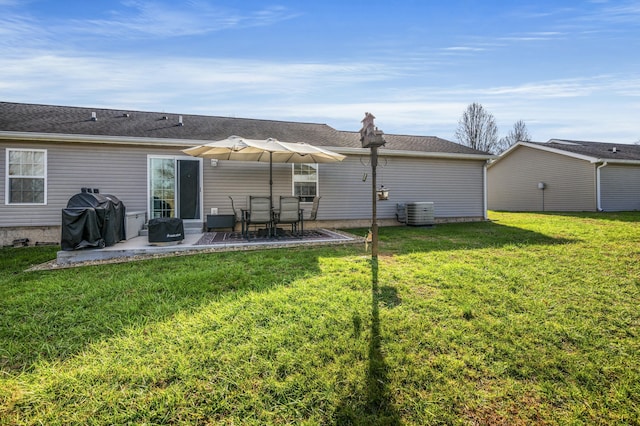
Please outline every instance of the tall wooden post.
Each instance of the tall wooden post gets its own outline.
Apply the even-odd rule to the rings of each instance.
[[[377,173],[376,173],[378,158],[378,147],[383,146],[386,142],[383,136],[383,132],[379,130],[375,127],[373,114],[367,112],[362,121],[363,125],[360,131],[362,147],[371,149],[372,184],[372,223],[371,227],[372,239],[372,259],[377,262],[378,252],[378,235],[377,212]]]
[[[377,211],[377,174],[376,170],[377,166],[378,146],[371,146],[371,156],[372,178],[372,223],[371,227],[372,237],[372,258],[377,259],[378,255],[378,234]]]

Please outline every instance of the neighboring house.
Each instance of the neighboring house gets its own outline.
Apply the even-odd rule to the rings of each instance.
[[[522,211],[625,211],[640,210],[640,145],[619,144],[552,139],[546,143],[528,142],[519,142],[503,153],[488,168],[488,207],[493,210]]]
[[[0,173],[4,178],[0,182],[0,244],[9,244],[17,238],[29,238],[31,243],[59,241],[62,210],[69,199],[83,188],[97,188],[103,193],[115,195],[123,202],[129,215],[144,215],[147,219],[163,215],[181,217],[188,224],[201,225],[214,207],[222,214],[231,213],[230,195],[235,200],[236,208],[245,206],[247,195],[268,194],[268,167],[263,163],[204,160],[184,155],[182,149],[235,135],[251,139],[275,138],[282,141],[305,142],[347,155],[343,162],[314,165],[273,164],[273,196],[284,195],[321,196],[318,226],[369,226],[371,214],[370,150],[361,148],[358,132],[342,132],[324,124],[303,123],[150,112],[27,104],[0,102]],[[406,136],[385,134],[386,146],[379,150],[378,183],[389,189],[389,199],[378,202],[377,213],[381,225],[395,224],[396,204],[414,201],[434,201],[436,221],[486,219],[486,164],[494,156],[436,137]],[[302,203],[307,212],[312,203]]]

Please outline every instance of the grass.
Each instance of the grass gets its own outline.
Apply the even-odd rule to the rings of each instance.
[[[361,247],[307,248],[209,254],[52,271],[24,272],[29,266],[55,257],[55,248],[0,249],[0,424],[415,424],[640,424],[640,213],[600,214],[535,214],[491,212],[492,222],[442,225],[430,228],[381,228],[379,261],[371,261]]]

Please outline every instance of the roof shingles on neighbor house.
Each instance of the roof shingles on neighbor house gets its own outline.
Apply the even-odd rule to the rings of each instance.
[[[552,139],[546,143],[532,142],[527,143],[538,145],[542,147],[557,149],[571,153],[604,160],[636,160],[640,161],[640,145],[626,144],[618,144],[599,142],[581,141],[556,139]]]
[[[265,139],[271,137],[282,141],[297,142],[306,142],[318,146],[352,148],[361,148],[360,136],[358,132],[339,131],[325,124],[181,114],[158,112],[44,105],[0,102],[0,131],[9,132],[22,132],[67,135],[85,135],[132,138],[164,139],[178,141],[207,141],[220,140],[235,135],[250,139]],[[385,134],[386,143],[385,148],[389,150],[477,155],[486,155],[488,153],[472,149],[434,136],[413,136]]]

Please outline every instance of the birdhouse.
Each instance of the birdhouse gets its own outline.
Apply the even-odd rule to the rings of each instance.
[[[374,121],[375,117],[370,113],[366,112],[363,120],[362,121],[363,125],[360,131],[361,139],[360,137],[361,143],[363,148],[378,147],[383,146],[386,142],[383,136],[383,132],[375,127]]]
[[[389,196],[389,190],[383,186],[381,186],[381,188],[376,191],[378,200],[388,200]]]

